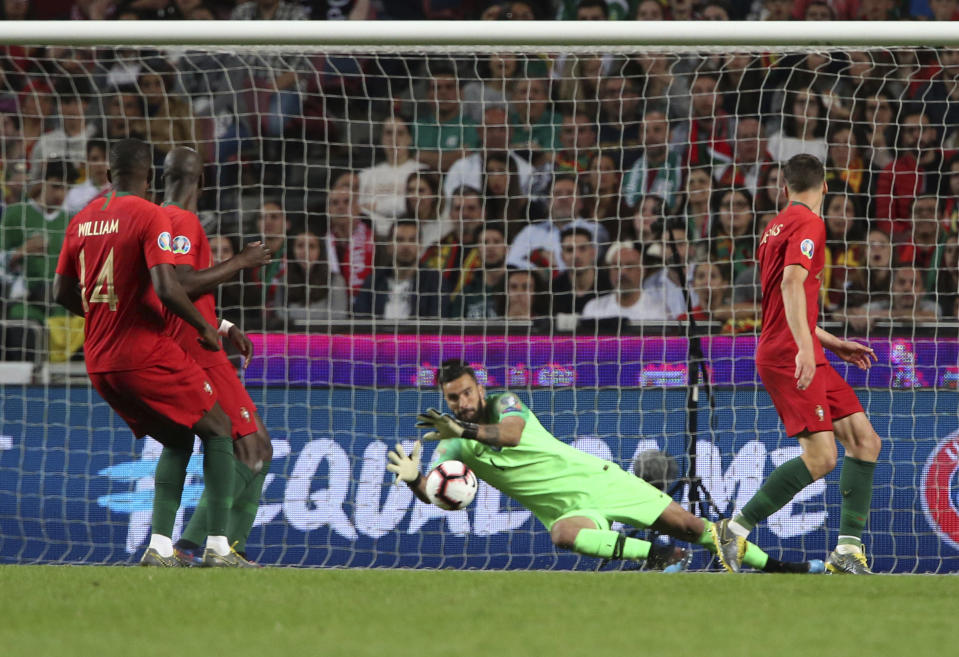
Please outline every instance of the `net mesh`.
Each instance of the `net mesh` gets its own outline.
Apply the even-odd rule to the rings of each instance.
[[[955,570],[959,565],[956,491],[959,269],[956,144],[959,52],[933,49],[523,50],[504,51],[265,48],[5,48],[0,98],[4,209],[0,231],[4,384],[0,416],[0,562],[123,562],[148,540],[156,442],[139,442],[88,385],[77,324],[52,303],[49,289],[66,219],[108,189],[105,146],[120,137],[139,136],[154,146],[155,190],[164,156],[175,144],[195,147],[206,161],[199,215],[219,262],[260,238],[275,251],[274,262],[220,287],[219,312],[251,334],[258,354],[243,376],[274,441],[274,459],[248,549],[264,564],[513,568],[593,568],[598,561],[555,551],[544,528],[525,510],[484,484],[469,511],[445,512],[416,502],[406,487],[392,487],[384,469],[389,446],[416,437],[415,413],[443,403],[435,388],[435,366],[459,356],[474,365],[489,389],[515,391],[555,436],[629,469],[640,452],[663,449],[686,470],[688,339],[696,326],[712,394],[699,397],[696,474],[723,515],[741,507],[773,468],[799,453],[758,380],[753,359],[760,320],[755,248],[767,225],[785,205],[780,165],[795,153],[813,153],[826,163],[829,190],[823,210],[828,235],[819,324],[836,335],[867,340],[880,360],[868,374],[831,359],[857,391],[883,442],[866,542],[877,569],[901,572]],[[804,491],[752,536],[761,546],[790,559],[822,558],[836,539],[840,500],[837,471]],[[195,459],[183,500],[187,514],[199,497],[203,470]]]

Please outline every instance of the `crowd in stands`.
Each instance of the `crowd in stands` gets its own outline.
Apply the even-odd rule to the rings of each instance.
[[[865,333],[879,321],[922,322],[957,317],[959,296],[959,50],[947,48],[702,53],[417,55],[379,53],[375,57],[267,50],[5,47],[0,50],[0,145],[3,191],[0,225],[0,296],[3,318],[66,327],[48,291],[64,230],[72,215],[110,190],[106,160],[110,141],[134,135],[152,144],[157,167],[175,144],[195,147],[208,163],[199,214],[209,232],[217,262],[238,253],[250,240],[263,239],[273,252],[274,262],[219,291],[224,315],[250,330],[312,330],[310,326],[370,319],[398,324],[427,319],[555,321],[565,317],[603,327],[611,319],[664,324],[691,317],[736,331],[753,330],[761,323],[755,249],[764,230],[786,203],[780,165],[796,153],[813,153],[826,163],[829,191],[822,209],[828,236],[821,308],[823,316]],[[767,0],[763,1],[615,0],[391,3],[366,0],[219,2],[168,0],[37,2],[12,0],[1,4],[6,18],[212,19],[265,20],[450,18],[596,20],[788,20],[883,19],[953,20],[958,0]]]

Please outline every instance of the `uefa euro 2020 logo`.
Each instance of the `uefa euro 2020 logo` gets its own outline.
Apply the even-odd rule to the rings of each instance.
[[[959,549],[959,482],[956,477],[959,473],[959,432],[955,432],[938,443],[930,455],[924,467],[921,484],[920,495],[924,513],[930,525],[942,539],[954,548]]]

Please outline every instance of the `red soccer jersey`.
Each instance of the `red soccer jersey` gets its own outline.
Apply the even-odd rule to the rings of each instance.
[[[809,272],[804,284],[808,322],[817,364],[827,363],[820,341],[816,336],[815,331],[819,309],[819,294],[825,261],[825,225],[823,220],[806,206],[793,202],[770,223],[761,240],[758,252],[762,294],[762,327],[756,354],[756,363],[777,366],[794,366],[798,348],[787,323],[781,287],[785,266],[800,265]]]
[[[157,365],[181,352],[165,334],[164,309],[151,284],[150,269],[159,264],[174,264],[169,218],[154,204],[132,194],[111,192],[102,203],[89,205],[74,216],[67,229],[56,272],[79,281],[85,317],[85,359],[88,372],[126,371]]]
[[[198,218],[194,213],[172,204],[165,204],[161,207],[171,220],[172,250],[177,265],[189,265],[195,270],[207,269],[213,265],[212,251],[207,237]],[[198,344],[196,330],[167,309],[166,316],[170,326],[170,333],[185,352],[196,361],[199,366],[205,368],[221,364],[228,361],[223,351],[212,352],[205,349]],[[194,300],[194,304],[208,323],[215,327],[219,325],[216,315],[216,302],[213,293],[207,293]]]

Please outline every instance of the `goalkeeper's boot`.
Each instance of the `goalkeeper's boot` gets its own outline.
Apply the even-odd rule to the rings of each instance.
[[[822,574],[826,572],[825,561],[818,559],[812,559],[807,562],[809,567],[808,574]]]
[[[169,557],[164,557],[154,548],[150,547],[146,551],[140,561],[140,566],[147,567],[182,567],[183,565],[177,558],[175,554]]]
[[[746,549],[746,539],[734,533],[729,527],[729,519],[723,519],[718,522],[711,524],[710,531],[717,550],[717,556],[723,566],[728,572],[735,573],[740,572]]]
[[[239,554],[231,546],[230,550],[226,555],[221,555],[209,548],[204,549],[201,565],[203,567],[224,567],[247,568],[261,568],[258,564],[252,563]]]
[[[826,561],[826,568],[829,574],[846,574],[869,575],[874,574],[869,567],[864,551],[860,549],[854,552],[848,553],[839,553],[836,549],[831,552]]]

